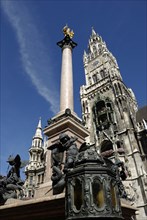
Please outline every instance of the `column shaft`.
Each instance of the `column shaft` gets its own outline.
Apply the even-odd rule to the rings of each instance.
[[[62,59],[61,76],[61,85],[60,90],[61,88],[60,95],[60,111],[66,111],[64,110],[68,108],[71,109],[73,111],[74,111],[73,96],[73,81],[72,64],[72,48],[69,46],[64,46],[62,50]]]

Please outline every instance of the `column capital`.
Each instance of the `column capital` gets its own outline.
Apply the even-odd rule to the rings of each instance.
[[[71,39],[69,35],[66,35],[63,40],[62,40],[58,42],[57,43],[58,46],[62,48],[68,46],[72,48],[72,49],[77,46],[77,43],[76,43]]]

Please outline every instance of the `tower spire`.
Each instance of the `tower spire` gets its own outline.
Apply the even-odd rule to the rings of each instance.
[[[92,28],[92,36],[96,36],[96,33],[93,27]]]
[[[42,131],[41,120],[41,116],[39,119],[38,126],[37,126],[34,138],[37,139],[35,138],[43,139],[42,135]]]

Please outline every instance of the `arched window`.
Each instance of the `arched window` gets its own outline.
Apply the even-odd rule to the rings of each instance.
[[[80,179],[76,178],[75,180],[74,191],[74,205],[77,210],[80,210],[83,202],[83,198],[82,187],[82,183]]]
[[[121,94],[122,94],[122,89],[120,84],[118,82],[118,87]]]
[[[92,84],[91,79],[91,77],[89,77],[88,79],[89,81],[90,86]]]
[[[83,106],[82,104],[83,108],[83,112],[85,113],[85,104],[83,100]]]
[[[95,44],[93,47],[93,53],[96,53],[97,50]]]
[[[105,76],[105,72],[106,71],[102,70],[100,72],[102,78],[106,77]]]
[[[33,162],[35,159],[35,154],[33,154]]]
[[[85,112],[88,113],[88,103],[86,99],[85,106]]]
[[[93,200],[93,201],[98,208],[102,208],[104,205],[104,197],[103,184],[98,180],[100,179],[95,178],[93,181],[92,186]]]
[[[98,52],[99,50],[99,55],[102,51],[102,45],[100,43],[98,47],[99,48]]]
[[[115,88],[116,95],[118,95],[119,91],[118,93],[118,89],[117,84],[114,84],[114,88]]]
[[[111,194],[110,192],[111,196],[112,207],[115,209],[117,208],[117,201],[116,188],[115,184],[111,181],[111,185],[110,190]]]
[[[97,75],[95,73],[93,76],[93,82],[96,83],[97,81]]]

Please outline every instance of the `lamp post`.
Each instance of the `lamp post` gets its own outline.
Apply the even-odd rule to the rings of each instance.
[[[118,220],[123,219],[122,215],[121,210],[119,195],[119,191],[116,178],[117,173],[115,169],[116,168],[115,164],[108,159],[103,159],[97,152],[94,145],[90,146],[85,143],[81,147],[75,161],[75,165],[73,169],[68,171],[66,175],[66,220],[81,219],[113,219]]]

